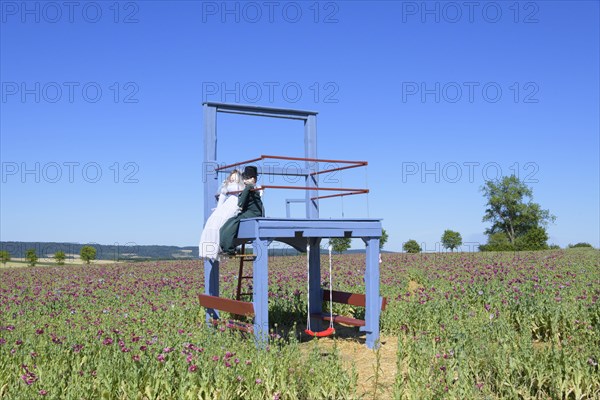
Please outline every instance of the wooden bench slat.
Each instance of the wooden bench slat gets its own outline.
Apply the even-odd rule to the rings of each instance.
[[[211,323],[216,326],[220,324],[225,324],[228,328],[232,329],[236,329],[242,331],[242,332],[251,333],[253,332],[253,327],[251,324],[247,324],[239,321],[233,320],[219,320],[211,319]]]
[[[339,291],[331,291],[331,293],[333,302],[347,304],[357,306],[365,307],[366,303],[366,296],[362,294],[358,294]],[[330,301],[330,290],[323,290],[323,301]]]
[[[339,291],[331,291],[331,300],[336,303],[347,304],[354,306],[366,307],[366,295]],[[353,326],[366,326],[366,321],[346,316],[344,316],[333,314],[333,323],[340,323]],[[330,314],[324,313],[320,314],[311,314],[311,317],[320,318],[326,321],[332,321]],[[323,289],[323,302],[330,302],[330,291]],[[387,298],[382,298],[381,310],[385,310],[387,303]]]
[[[198,294],[200,305],[206,308],[210,308],[219,310],[227,312],[238,315],[249,316],[255,315],[254,314],[253,302],[246,302],[234,300],[203,294]]]
[[[366,326],[366,321],[344,316],[333,314],[333,323],[340,323],[353,326]],[[326,321],[331,321],[331,316],[328,314],[321,313],[323,314],[311,314],[311,316],[316,318],[320,318]]]
[[[339,291],[332,290],[332,298],[333,302],[338,303],[347,304],[355,306],[366,307],[366,295]],[[329,302],[330,298],[329,290],[323,289],[323,301]],[[382,303],[381,309],[384,310],[387,304],[387,298],[384,297]]]

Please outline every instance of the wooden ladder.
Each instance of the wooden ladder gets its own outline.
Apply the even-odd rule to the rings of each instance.
[[[235,298],[237,301],[241,301],[241,298],[244,297],[250,296],[250,300],[252,299],[253,293],[251,292],[242,293],[242,280],[253,279],[252,273],[249,275],[244,275],[244,269],[243,269],[245,261],[254,261],[256,257],[255,255],[245,255],[245,242],[241,247],[241,254],[235,256],[235,258],[239,258],[239,266],[238,281],[237,285]]]

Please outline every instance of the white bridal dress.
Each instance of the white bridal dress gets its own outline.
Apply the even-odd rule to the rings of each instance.
[[[227,220],[235,216],[239,213],[238,202],[238,197],[239,193],[229,193],[232,192],[238,192],[244,189],[243,183],[233,182],[225,182],[221,187],[219,198],[217,206],[209,217],[202,232],[199,247],[199,258],[214,260],[217,259],[220,251],[220,229]]]

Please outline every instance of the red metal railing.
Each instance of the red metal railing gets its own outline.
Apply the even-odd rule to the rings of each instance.
[[[369,165],[367,161],[358,161],[340,160],[294,157],[265,155],[261,155],[260,157],[215,168],[217,172],[241,165],[247,164],[266,159],[275,159],[299,161],[351,164],[349,165],[317,171],[309,173],[310,176],[318,175],[324,173],[337,171],[360,167]],[[284,189],[307,190],[318,191],[322,190],[327,191],[333,191],[344,192],[330,195],[318,196],[312,197],[311,200],[323,199],[328,198],[345,196],[359,194],[364,194],[369,193],[369,189],[341,188],[313,187],[299,186],[264,185],[254,190],[273,189]]]

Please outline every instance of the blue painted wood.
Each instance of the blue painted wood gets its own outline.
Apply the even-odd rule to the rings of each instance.
[[[317,142],[316,119],[316,115],[309,115],[305,121],[304,125],[305,129],[305,158],[317,159]],[[306,218],[314,219],[319,218],[319,199],[313,200],[310,199],[314,196],[314,191],[307,190],[305,195],[306,201]],[[314,187],[318,187],[318,179],[319,175],[307,175],[305,179],[305,186],[310,188]],[[306,168],[312,172],[317,172],[319,164],[316,162],[306,161]]]
[[[312,237],[308,239],[304,239],[309,241],[311,247],[309,257],[309,278],[310,314],[321,314],[322,310],[321,272],[320,257],[320,246],[321,238],[317,237]],[[323,330],[322,323],[322,319],[311,317],[311,330],[315,332]]]
[[[316,116],[319,112],[312,111],[280,108],[250,105],[246,105],[215,102],[204,102],[203,105],[211,107],[217,108],[219,112],[249,115],[267,117],[290,119],[306,120],[310,116]]]
[[[218,189],[218,174],[216,170],[218,165],[217,160],[217,154],[216,117],[216,107],[204,106],[204,156],[202,172],[202,178],[204,186],[204,224],[216,205],[215,195]]]
[[[266,218],[262,217],[245,219],[241,221],[238,233],[237,244],[246,243],[256,237],[266,238],[270,240],[275,240],[289,245],[300,252],[304,252],[306,248],[306,238],[311,237],[323,238],[336,237],[380,237],[382,232],[381,223],[379,219],[309,219],[298,219]]]
[[[256,343],[260,346],[264,346],[268,341],[269,327],[268,304],[268,242],[257,237],[253,241],[253,250],[256,257],[253,263],[253,304],[255,313],[254,322],[254,331]]]
[[[205,289],[205,293],[212,296],[219,296],[219,261],[215,260],[216,261],[205,260],[204,265]],[[219,311],[214,309],[207,309],[206,314],[206,318],[207,322],[211,319],[219,319]]]
[[[258,345],[264,348],[268,339],[268,246],[271,241],[278,240],[291,245],[301,251],[305,251],[308,239],[314,251],[309,255],[311,313],[320,313],[322,309],[322,296],[320,284],[320,256],[319,245],[322,237],[360,237],[367,244],[365,281],[366,287],[366,320],[367,346],[371,348],[378,344],[381,300],[379,293],[379,238],[382,232],[380,219],[319,219],[319,200],[311,200],[313,193],[307,189],[305,198],[306,208],[306,219],[251,218],[241,221],[237,243],[251,242],[256,256],[254,263],[253,304],[255,312],[254,333]],[[318,158],[317,149],[316,112],[279,108],[211,102],[204,102],[204,159],[203,168],[204,198],[204,219],[205,223],[216,203],[215,196],[220,181],[217,169],[217,113],[221,112],[268,117],[304,120],[305,158]],[[306,161],[304,168],[293,169],[280,167],[276,164],[261,173],[267,175],[290,175],[305,176],[307,187],[318,187],[318,176],[309,174],[318,171],[318,163]],[[214,296],[219,296],[219,261],[206,261],[204,265],[205,281],[205,293]],[[207,319],[218,318],[218,310],[207,310]],[[320,320],[314,322],[313,329],[319,329]]]
[[[291,217],[290,203],[305,203],[306,200],[304,199],[286,199],[286,219],[290,219]]]
[[[251,239],[255,237],[270,238],[274,240],[279,240],[276,238],[315,237],[381,237],[381,220],[377,219],[298,219],[266,218],[262,217],[260,218],[251,218],[241,220],[238,232],[238,238],[243,239]]]
[[[202,177],[204,185],[204,225],[211,214],[212,210],[216,205],[215,195],[218,189],[218,174],[216,170],[218,164],[216,162],[217,156],[216,115],[216,107],[204,106],[204,160],[203,164]],[[219,260],[212,261],[206,260],[204,262],[205,289],[205,293],[214,296],[219,296]],[[206,314],[207,323],[212,318],[218,318],[218,311],[213,309],[207,309]]]
[[[379,294],[379,284],[380,280],[379,271],[379,237],[372,237],[370,238],[362,238],[366,245],[366,259],[365,282],[366,308],[365,306],[365,325],[364,330],[366,333],[366,344],[368,348],[372,349],[379,345],[379,325],[382,299]]]

